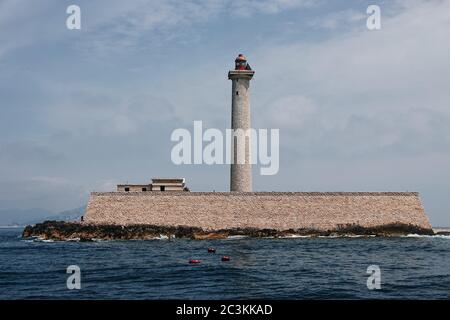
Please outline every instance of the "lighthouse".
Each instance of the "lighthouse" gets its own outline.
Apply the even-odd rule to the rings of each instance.
[[[254,75],[254,71],[250,67],[244,55],[240,54],[235,61],[235,69],[228,72],[228,79],[232,81],[232,108],[231,127],[233,134],[231,144],[231,153],[232,159],[230,171],[230,191],[239,192],[252,192],[252,178],[251,155],[251,136],[250,132],[251,126],[250,101],[249,102],[250,90],[250,81]]]

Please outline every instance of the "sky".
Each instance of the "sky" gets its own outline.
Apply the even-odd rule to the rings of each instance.
[[[191,191],[226,191],[229,187],[229,167],[225,165],[174,165],[170,159],[172,131],[178,128],[192,129],[194,120],[202,120],[204,127],[224,129],[230,127],[231,83],[226,77],[238,53],[244,53],[255,72],[251,85],[252,128],[280,129],[280,169],[277,175],[261,176],[255,167],[253,178],[255,191],[418,191],[433,226],[450,226],[450,0],[335,1],[317,0],[208,0],[153,1],[85,0],[0,0],[0,212],[62,211],[85,205],[91,191],[113,191],[117,183],[148,183],[152,177],[185,177]],[[81,30],[68,30],[66,8],[73,3],[81,7]],[[381,30],[367,30],[367,7],[373,4],[381,7]]]

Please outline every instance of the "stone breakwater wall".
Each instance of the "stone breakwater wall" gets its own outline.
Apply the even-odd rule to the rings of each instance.
[[[123,225],[132,225],[141,224],[163,226],[182,226],[197,227],[208,231],[238,228],[248,228],[281,230],[298,229],[333,230],[350,225],[356,225],[367,228],[393,224],[410,225],[431,230],[431,226],[425,213],[418,193],[412,192],[256,192],[249,193],[209,192],[116,192],[104,193],[92,192],[84,217],[85,223],[94,224]]]

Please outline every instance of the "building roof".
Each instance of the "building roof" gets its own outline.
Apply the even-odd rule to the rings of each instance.
[[[152,182],[155,183],[183,183],[185,182],[185,178],[152,178]]]

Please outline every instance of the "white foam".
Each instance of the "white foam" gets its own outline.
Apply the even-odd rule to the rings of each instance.
[[[312,236],[305,235],[301,235],[291,234],[292,235],[287,235],[279,238],[289,239],[287,238],[311,238]]]
[[[366,238],[371,237],[369,238],[373,237],[377,237],[377,235],[345,235],[342,237],[353,238],[359,238],[363,237]]]
[[[54,240],[50,239],[45,239],[41,237],[32,237],[30,238],[22,241],[31,242],[41,242],[48,243],[55,242]]]
[[[409,234],[405,236],[402,237],[415,238],[433,238],[446,239],[450,239],[450,235],[425,235],[413,234]]]
[[[146,239],[147,240],[167,240],[174,239],[175,237],[174,235],[170,235],[170,237],[166,235],[160,234],[161,235],[150,238]],[[140,240],[138,239],[137,239],[135,240]]]
[[[248,238],[248,236],[240,235],[231,235],[233,236],[228,236],[227,239],[239,239]]]

